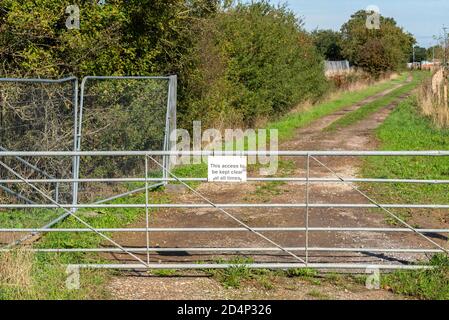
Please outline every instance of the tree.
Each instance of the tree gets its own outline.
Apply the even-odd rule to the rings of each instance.
[[[443,60],[444,52],[444,48],[440,45],[436,45],[427,49],[427,53],[428,59],[434,59],[442,61]]]
[[[213,14],[218,8],[218,0],[111,0],[100,6],[97,1],[87,0],[78,1],[64,0],[2,0],[0,4],[0,60],[2,64],[1,75],[11,75],[49,77],[56,77],[67,74],[82,76],[87,74],[94,75],[145,75],[157,73],[179,72],[184,68],[192,46],[192,33],[189,27],[195,20]],[[65,23],[67,18],[66,7],[75,3],[80,7],[80,29],[67,30]]]
[[[348,58],[352,64],[376,76],[386,72],[399,70],[404,68],[409,59],[409,55],[413,44],[417,42],[412,36],[397,25],[396,21],[392,18],[380,17],[380,29],[367,29],[366,24],[368,14],[365,10],[361,10],[352,15],[349,21],[344,24],[341,29],[342,35],[342,44],[344,56]]]
[[[190,127],[192,120],[203,120],[206,125],[220,124],[245,126],[259,119],[283,114],[298,102],[319,97],[327,88],[322,58],[316,51],[310,36],[302,27],[302,22],[285,6],[274,6],[267,0],[249,2],[209,0],[107,0],[103,6],[92,0],[0,0],[0,76],[54,78],[70,75],[81,77],[88,75],[136,75],[175,74],[179,76],[178,94],[179,102],[178,115],[181,124]],[[80,8],[80,29],[66,29],[66,7],[75,3]]]
[[[183,92],[193,101],[188,110],[182,109],[183,119],[194,120],[202,120],[207,126],[223,127],[248,125],[264,119],[284,114],[296,104],[307,99],[316,100],[327,88],[322,57],[317,53],[310,35],[303,30],[301,21],[286,6],[275,6],[266,1],[259,1],[248,4],[242,3],[226,8],[213,18],[206,21],[197,29],[200,36],[198,43],[198,60],[199,71],[188,92]]]
[[[326,60],[335,61],[343,60],[343,57],[341,43],[342,40],[341,33],[336,31],[330,30],[316,30],[312,32],[313,41],[318,51]]]
[[[414,46],[414,55],[413,53],[413,49],[412,52],[410,54],[409,62],[420,62],[425,61],[429,58],[428,57],[427,49],[419,46]]]

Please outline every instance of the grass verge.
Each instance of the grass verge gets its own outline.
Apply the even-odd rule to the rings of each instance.
[[[360,102],[371,96],[375,95],[390,88],[393,85],[401,83],[407,78],[408,74],[404,73],[396,79],[376,84],[368,87],[359,91],[342,93],[338,98],[318,104],[307,110],[287,115],[280,120],[268,123],[267,128],[270,129],[278,129],[279,140],[286,140],[293,137],[296,129],[303,127],[309,124],[313,121],[319,118],[330,114],[341,109]]]
[[[420,115],[415,97],[411,97],[401,103],[397,107],[376,132],[377,137],[380,141],[380,150],[388,150],[392,151],[403,150],[449,150],[449,129],[441,130],[434,127],[429,119],[425,118]],[[364,160],[362,171],[363,177],[380,178],[434,179],[445,180],[449,179],[449,160],[444,157],[369,157]],[[445,185],[423,184],[370,184],[366,186],[372,194],[382,195],[382,200],[388,203],[393,201],[405,203],[449,203],[449,194]]]
[[[413,80],[409,83],[402,86],[394,90],[388,94],[374,101],[363,106],[358,109],[347,114],[329,125],[325,130],[328,131],[332,131],[348,126],[357,122],[367,117],[380,109],[389,105],[395,102],[402,96],[410,92],[417,87],[417,86],[428,74],[424,72],[413,72]]]
[[[398,106],[377,130],[376,134],[380,142],[380,150],[449,150],[449,129],[437,129],[428,118],[423,117],[420,113],[416,98],[412,96],[398,105]],[[436,254],[429,262],[434,265],[436,269],[413,271],[397,271],[383,276],[383,283],[395,293],[412,296],[422,299],[449,299],[449,257]],[[449,179],[449,160],[445,157],[369,157],[364,160],[362,173],[363,177],[382,178],[435,179]],[[446,185],[416,184],[370,184],[363,186],[376,200],[387,203],[449,203],[449,193]],[[447,210],[434,210],[430,211],[416,210],[395,210],[401,217],[407,219],[409,223],[416,227],[427,227],[419,225],[421,221],[433,221],[438,224],[449,221]]]
[[[382,282],[384,286],[389,288],[396,293],[404,295],[411,296],[421,299],[432,300],[449,300],[449,258],[444,255],[436,255],[431,259],[430,264],[435,268],[412,271],[403,270],[384,275],[382,278]]]
[[[0,261],[8,261],[9,269],[4,266],[0,269],[0,299],[49,299],[53,300],[66,299],[102,299],[109,298],[106,285],[113,271],[107,270],[92,270],[84,269],[80,272],[80,290],[70,290],[66,288],[66,266],[70,264],[97,263],[105,263],[106,257],[93,253],[36,253],[25,256],[12,251],[0,254]],[[142,209],[126,208],[119,209],[95,210],[79,209],[76,214],[92,226],[96,228],[110,228],[126,225],[142,217]],[[49,233],[43,236],[40,241],[34,244],[34,248],[97,248],[108,242],[95,233],[90,232],[74,233],[62,232],[60,233]],[[146,194],[135,194],[125,198],[114,200],[113,203],[144,203]],[[86,228],[73,217],[69,217],[57,226],[61,228]],[[17,281],[18,277],[8,270],[18,265],[25,265],[21,269],[30,270],[26,274],[27,281]],[[169,201],[162,192],[157,190],[151,194],[153,203],[160,203]],[[107,237],[112,235],[106,233]]]

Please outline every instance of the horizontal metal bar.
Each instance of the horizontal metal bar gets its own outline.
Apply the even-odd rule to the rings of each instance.
[[[0,156],[44,156],[48,157],[57,156],[65,156],[69,157],[78,156],[82,157],[85,156],[259,156],[310,156],[396,156],[449,156],[449,151],[444,150],[424,151],[336,151],[249,151],[219,151],[209,150],[207,151],[1,151]]]
[[[68,78],[56,79],[49,79],[29,78],[0,78],[0,82],[15,82],[34,83],[60,83],[78,80],[76,77],[66,77]]]
[[[83,78],[83,83],[87,80],[109,80],[113,79],[118,80],[170,80],[170,76],[87,76]]]
[[[118,182],[122,183],[131,182],[145,182],[145,178],[87,178],[73,179],[67,178],[65,179],[32,179],[26,180],[30,183],[71,183],[75,182],[82,183],[107,183]],[[431,180],[409,179],[381,179],[359,178],[343,178],[347,182],[356,182],[379,183],[399,183],[422,184],[449,184],[449,180]],[[270,182],[274,181],[293,182],[306,182],[306,178],[289,178],[285,177],[276,178],[254,177],[248,177],[246,181],[253,182]],[[181,178],[177,179],[171,178],[148,178],[147,182],[173,182],[177,181],[190,182],[207,182],[208,178]],[[341,183],[341,179],[331,178],[310,178],[308,182],[329,183]],[[0,183],[25,183],[24,181],[15,179],[0,179]]]
[[[213,204],[193,204],[189,203],[181,204],[157,204],[151,203],[147,205],[150,208],[305,208],[307,204],[301,203],[290,203],[288,204],[270,203],[258,204],[243,203]],[[60,204],[56,205],[52,204],[0,204],[0,208],[9,209],[45,209],[68,208],[78,208],[76,209],[86,208],[145,208],[147,204],[79,204],[75,205],[71,204]],[[449,204],[381,204],[378,206],[374,204],[338,204],[314,203],[307,205],[311,208],[377,208],[381,207],[386,208],[398,208],[421,209],[449,209]]]
[[[429,269],[434,268],[433,266],[425,265],[414,265],[392,264],[377,264],[355,263],[351,264],[319,263],[311,263],[307,264],[299,263],[262,263],[240,264],[231,264],[227,263],[219,264],[198,264],[192,263],[164,264],[151,264],[147,265],[141,264],[84,264],[72,265],[80,268],[99,269],[142,269],[146,270],[151,269],[224,269],[241,266],[252,269],[284,269],[307,268],[320,269],[324,270],[329,269],[338,269],[342,270],[349,269],[364,270],[369,269],[389,270],[404,269],[408,270]]]
[[[441,253],[445,251],[439,249],[406,248],[333,248],[319,247],[313,248],[309,247],[307,251],[320,252],[363,252],[367,253],[371,252],[388,253]],[[215,252],[276,252],[283,251],[282,249],[275,247],[264,247],[246,248],[242,247],[232,248],[224,248],[220,247],[216,248],[199,247],[193,248],[158,248],[150,247],[149,252],[206,252],[210,253]],[[51,253],[69,253],[84,252],[107,253],[119,253],[124,251],[120,248],[33,248],[27,250],[32,252]],[[147,248],[130,248],[126,247],[126,251],[136,253],[142,252],[147,252]],[[305,247],[286,247],[283,249],[290,251],[305,251]],[[11,249],[0,249],[0,252],[4,251],[8,251]]]
[[[415,232],[408,228],[369,228],[337,227],[310,227],[307,229],[311,232],[379,232],[383,233],[390,232],[398,232],[402,233],[407,232]],[[248,232],[248,229],[244,228],[204,228],[148,228],[148,232],[171,232],[175,233],[184,232]],[[94,232],[93,230],[85,228],[54,228],[50,229],[44,228],[0,228],[0,233],[17,232],[88,232]],[[302,227],[254,227],[253,230],[261,232],[302,232],[306,231],[306,228]],[[97,228],[96,231],[101,232],[146,232],[147,228]],[[449,233],[449,229],[416,229],[417,232],[426,233],[436,233],[440,234],[445,233]]]

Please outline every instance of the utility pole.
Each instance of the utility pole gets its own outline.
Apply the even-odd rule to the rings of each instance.
[[[447,54],[448,44],[447,27],[446,28],[443,24],[444,38],[444,67],[447,67]]]
[[[412,53],[413,51],[412,56],[413,56],[412,59],[412,70],[416,69],[415,68],[415,45],[413,45],[412,50],[413,50]]]
[[[417,47],[413,46],[413,66],[415,63],[415,48]]]

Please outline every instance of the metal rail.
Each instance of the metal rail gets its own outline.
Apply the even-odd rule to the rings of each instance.
[[[407,228],[371,228],[338,227],[309,227],[308,232],[378,232],[383,233],[396,232],[401,233],[414,231]],[[148,228],[149,233],[150,232],[174,233],[187,232],[245,232],[249,230],[248,229],[235,227],[210,228],[205,227],[199,228],[154,228]],[[0,232],[47,232],[45,233],[54,232],[58,233],[63,232],[95,232],[90,229],[76,228],[54,228],[50,229],[42,228],[0,228]],[[253,230],[264,232],[273,232],[277,231],[286,232],[303,232],[307,230],[305,227],[254,227]],[[103,232],[128,232],[132,233],[139,232],[146,232],[147,228],[94,228],[96,231]],[[437,234],[449,233],[449,229],[416,229],[422,233],[439,233]]]
[[[304,157],[311,156],[354,157],[375,156],[419,156],[423,157],[434,156],[449,156],[449,151],[443,150],[415,151],[342,151],[338,150],[330,151],[269,151],[222,151],[214,150],[192,151],[153,151],[78,151],[74,152],[70,151],[1,151],[0,156],[30,156],[34,157],[81,156],[102,156],[106,157],[117,156],[192,156],[293,156],[300,156]]]
[[[282,252],[284,249],[292,252],[349,252],[372,253],[444,253],[444,250],[438,249],[395,248],[391,249],[385,248],[362,248],[340,247],[321,247],[317,248],[311,247],[285,247],[281,248],[275,247],[256,247],[252,248],[238,247],[233,248],[229,247],[224,248],[220,247],[196,247],[182,248],[184,247],[169,248],[149,247],[151,248],[142,247],[138,248],[124,247],[127,252],[138,253],[158,252],[159,253],[163,252],[167,253],[176,252],[187,252],[191,253],[198,252],[216,253],[231,252],[237,253],[264,252]],[[107,253],[123,253],[123,249],[119,248],[36,248],[32,249],[24,249],[31,252],[50,253],[78,253],[82,252]],[[9,250],[6,249],[0,249],[0,252]]]
[[[158,264],[150,264],[146,266],[138,264],[79,264],[74,266],[81,268],[96,269],[118,269],[129,270],[152,269],[225,269],[234,267],[244,267],[254,269],[283,269],[283,270],[299,268],[305,268],[307,264],[297,263],[263,263],[241,264],[231,264],[227,263],[219,264],[205,264],[179,263],[175,264],[171,263],[162,263]],[[384,264],[372,264],[362,263],[346,264],[342,263],[338,264],[326,263],[309,263],[306,268],[311,268],[325,270],[359,270],[363,272],[367,269],[392,270],[402,269],[409,270],[430,269],[434,266],[424,265],[406,265]]]
[[[143,209],[147,207],[156,209],[167,208],[243,208],[286,208],[307,208],[305,207],[314,208],[379,208],[379,205],[385,208],[408,209],[449,209],[449,204],[393,204],[368,204],[336,203],[287,203],[262,203],[256,204],[244,203],[210,204],[206,203],[202,204],[196,204],[188,203],[178,204],[164,203],[165,204],[154,203],[146,204],[124,203],[118,204],[80,204],[76,205],[64,204],[0,204],[0,208],[11,209],[27,209],[25,208],[42,209],[69,208],[77,208],[75,209],[86,208],[92,209],[99,208],[128,208]]]
[[[81,183],[106,183],[123,182],[121,183],[130,182],[173,182],[177,181],[190,182],[207,182],[208,178],[179,178],[178,180],[173,178],[147,178],[149,179],[141,178],[82,178],[78,179],[29,179],[28,181],[32,183],[70,183],[74,182]],[[396,183],[419,184],[449,184],[449,180],[403,179],[385,179],[363,178],[345,178],[345,182],[362,183]],[[295,177],[297,178],[281,177],[248,177],[246,181],[253,182],[307,182],[307,178]],[[314,178],[312,177],[308,179],[308,183],[340,183],[341,179],[329,178]],[[0,179],[0,183],[23,183],[23,181],[15,179]],[[138,191],[143,191],[143,189]]]

